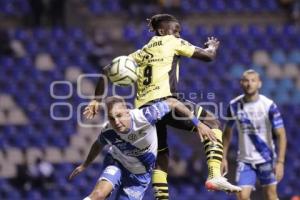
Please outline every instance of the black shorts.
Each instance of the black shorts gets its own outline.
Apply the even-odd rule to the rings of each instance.
[[[167,136],[167,125],[179,129],[194,132],[195,128],[191,120],[184,118],[177,113],[171,112],[166,115],[160,120],[156,123],[157,134],[158,138],[158,151],[162,151],[168,149]],[[177,99],[186,105],[194,114],[199,120],[207,125],[212,128],[219,128],[219,124],[220,125],[218,121],[214,115],[200,106],[191,101],[186,100],[182,98],[172,97]],[[146,105],[144,106],[150,105],[157,102],[162,101],[168,98],[168,97],[160,99],[159,99],[152,101]]]

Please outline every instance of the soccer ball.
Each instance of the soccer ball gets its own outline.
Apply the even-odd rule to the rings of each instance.
[[[120,56],[113,59],[110,65],[109,64],[106,70],[107,70],[107,75],[111,82],[117,85],[123,86],[127,86],[131,85],[137,81],[137,76],[136,72],[137,64],[131,57],[125,56]]]

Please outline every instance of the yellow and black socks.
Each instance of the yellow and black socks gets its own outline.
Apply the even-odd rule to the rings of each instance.
[[[217,139],[217,142],[214,142],[214,143],[209,140],[208,139],[204,140],[204,146],[207,160],[208,170],[208,179],[210,179],[216,177],[221,176],[221,166],[223,155],[222,133],[222,131],[218,129],[212,129],[213,133],[214,132]]]
[[[169,198],[168,186],[167,179],[167,173],[161,170],[155,169],[154,171],[153,169],[152,179],[152,183],[155,194],[155,199],[158,200],[168,200]]]

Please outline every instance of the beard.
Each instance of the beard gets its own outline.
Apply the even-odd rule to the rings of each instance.
[[[247,96],[253,96],[257,94],[258,92],[258,90],[256,89],[245,89],[244,92]]]

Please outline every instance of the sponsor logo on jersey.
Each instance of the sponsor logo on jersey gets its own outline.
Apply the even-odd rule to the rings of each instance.
[[[137,133],[142,137],[146,135],[148,133],[144,132],[141,131]]]
[[[136,141],[137,140],[137,136],[134,134],[129,134],[128,136],[128,140],[132,141]]]
[[[143,57],[142,62],[145,62],[146,60],[150,60],[155,56],[149,52],[145,49],[142,49],[144,50],[140,52],[140,56]]]
[[[135,148],[137,149],[129,150],[124,150],[124,154],[128,155],[129,156],[135,156],[133,157],[139,156],[145,153],[146,152],[148,152],[150,148],[150,145],[146,146],[145,148],[141,149]]]
[[[104,173],[112,175],[115,175],[119,169],[117,167],[113,166],[109,166],[105,169]]]
[[[153,47],[160,46],[164,45],[162,43],[162,41],[156,41],[158,42],[154,42],[148,45],[147,48],[152,48]]]
[[[160,58],[156,59],[152,59],[148,61],[149,63],[154,62],[163,62],[165,60],[163,58]]]

